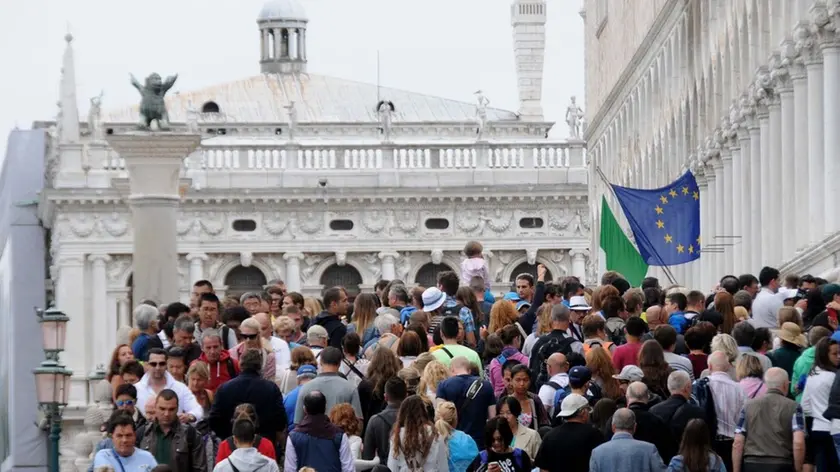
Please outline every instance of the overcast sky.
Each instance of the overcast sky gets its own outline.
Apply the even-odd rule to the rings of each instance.
[[[0,102],[0,159],[5,153],[6,134],[14,127],[29,128],[33,121],[55,118],[65,32],[72,31],[80,117],[85,118],[89,99],[104,90],[104,109],[137,103],[139,94],[129,85],[129,72],[141,78],[155,71],[164,76],[179,73],[179,79],[173,91],[188,90],[259,74],[259,40],[256,18],[265,0],[146,0],[133,2],[106,0],[28,0],[20,2],[0,1],[0,64],[5,65],[0,86],[5,95]],[[483,90],[493,106],[516,111],[518,107],[509,0],[302,0],[310,20],[307,33],[309,72],[373,83],[377,81],[376,64],[379,50],[381,85],[471,102],[477,89]],[[583,102],[583,21],[578,14],[583,0],[549,0],[543,102],[546,119],[558,121],[552,136],[565,137],[568,131],[562,119],[572,94]]]

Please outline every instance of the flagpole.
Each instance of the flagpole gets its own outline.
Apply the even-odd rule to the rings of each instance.
[[[603,182],[610,190],[611,194],[617,199],[617,197],[609,181],[606,176],[602,171],[599,166],[595,166],[596,172]],[[661,266],[663,270],[671,283],[675,285],[680,285],[676,279],[673,274],[670,270],[668,266],[663,265]]]

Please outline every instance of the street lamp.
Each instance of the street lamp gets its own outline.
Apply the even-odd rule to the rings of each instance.
[[[70,377],[73,373],[60,364],[59,359],[60,353],[64,350],[66,337],[66,326],[69,319],[63,312],[54,308],[43,310],[36,309],[42,333],[43,347],[46,359],[33,371],[35,376],[37,396],[40,409],[44,412],[50,433],[49,468],[50,472],[59,472],[59,443],[61,431],[62,409],[68,402]]]

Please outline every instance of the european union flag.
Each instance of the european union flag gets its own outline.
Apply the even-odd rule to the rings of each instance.
[[[700,215],[699,190],[694,175],[689,171],[672,183],[662,188],[650,190],[629,188],[615,185],[611,185],[629,223],[642,258],[651,266],[669,266],[687,263],[700,258]]]

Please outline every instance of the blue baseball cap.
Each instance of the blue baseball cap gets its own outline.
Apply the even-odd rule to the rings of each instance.
[[[529,309],[531,305],[528,301],[524,300],[521,300],[516,303],[516,310],[518,311],[522,309],[524,307],[528,307]]]
[[[299,378],[304,377],[308,377],[313,378],[317,376],[317,370],[315,366],[310,365],[306,364],[301,366],[297,370],[297,377]]]
[[[504,300],[512,301],[516,302],[521,300],[517,292],[507,292],[503,297]]]
[[[840,342],[840,331],[836,331],[831,335],[830,339],[837,342]]]

